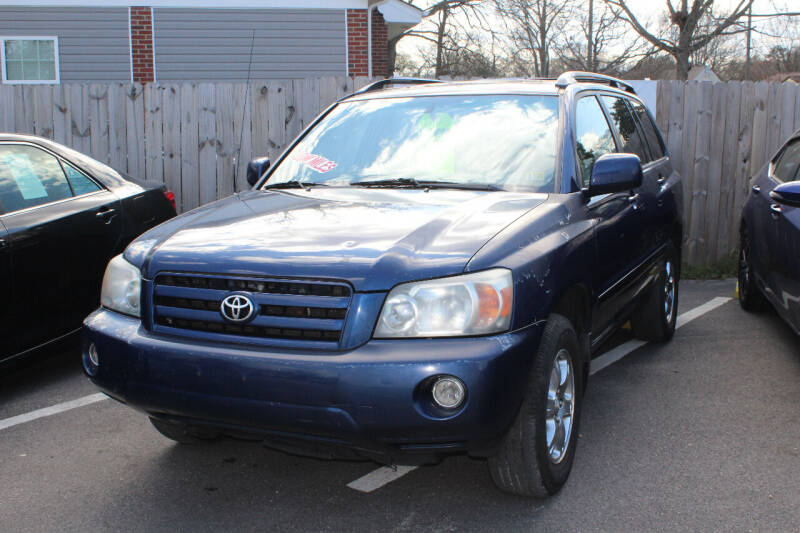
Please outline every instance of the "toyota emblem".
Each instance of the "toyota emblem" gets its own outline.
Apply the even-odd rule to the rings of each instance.
[[[220,312],[224,318],[231,322],[240,323],[247,321],[254,314],[255,306],[251,299],[244,295],[238,294],[232,294],[223,299],[220,308]]]

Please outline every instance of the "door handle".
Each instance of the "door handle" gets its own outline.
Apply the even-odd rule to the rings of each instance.
[[[116,210],[112,208],[103,208],[96,213],[96,217],[102,219],[108,219],[114,214]]]
[[[772,214],[773,217],[776,218],[781,215],[782,211],[780,205],[776,204],[771,204],[770,206],[770,210]]]
[[[752,190],[755,194],[759,194],[761,191],[761,190],[760,186],[756,185],[754,185],[752,186]]]
[[[661,174],[658,175],[660,176],[656,179],[656,183],[659,185],[663,185],[666,181],[666,177]]]
[[[628,199],[634,210],[638,210],[641,206],[639,202],[640,198],[640,193],[636,193],[629,196]]]

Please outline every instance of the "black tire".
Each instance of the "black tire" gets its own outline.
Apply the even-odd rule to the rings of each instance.
[[[680,268],[679,255],[674,246],[670,244],[667,249],[664,257],[659,264],[659,272],[654,284],[648,291],[638,308],[631,317],[631,327],[633,335],[640,339],[652,342],[665,342],[671,339],[675,331],[678,305],[679,291]]]
[[[533,363],[524,400],[512,426],[503,439],[497,453],[488,459],[488,466],[492,479],[499,489],[516,495],[546,498],[558,492],[566,481],[573,465],[582,406],[584,356],[576,333],[569,319],[554,313],[549,318]],[[573,381],[571,428],[562,440],[567,443],[565,449],[557,461],[552,458],[548,446],[547,424],[548,404],[554,405],[548,399],[548,391],[555,361],[566,350],[571,361]]]
[[[743,310],[750,312],[756,312],[764,309],[766,301],[764,296],[756,284],[752,274],[751,249],[749,240],[746,229],[743,228],[740,235],[740,241],[737,272],[739,291],[739,303]]]
[[[219,433],[209,429],[192,427],[178,422],[169,422],[150,417],[150,421],[156,430],[164,436],[176,442],[183,444],[197,444],[214,440],[219,437]]]

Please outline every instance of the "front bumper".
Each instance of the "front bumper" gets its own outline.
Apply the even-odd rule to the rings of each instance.
[[[110,396],[152,416],[247,433],[309,441],[378,453],[467,451],[484,454],[511,425],[521,402],[531,363],[544,326],[538,323],[518,331],[490,337],[445,339],[374,340],[347,352],[310,353],[295,350],[257,349],[234,344],[200,343],[188,338],[169,337],[148,332],[138,320],[100,308],[84,321],[83,351],[93,342],[99,355],[99,367],[93,369],[89,379]],[[435,408],[426,387],[431,377],[443,374],[455,375],[466,384],[467,398],[460,408],[449,414]]]

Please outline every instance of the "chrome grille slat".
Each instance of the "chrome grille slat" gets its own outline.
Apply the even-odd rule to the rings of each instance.
[[[278,280],[228,276],[223,277],[198,274],[162,274],[155,277],[152,294],[153,326],[173,333],[177,331],[201,331],[219,338],[239,338],[258,339],[283,345],[294,340],[303,345],[318,343],[322,349],[339,343],[351,297],[350,287],[343,283],[310,281]],[[227,296],[236,292],[248,293],[257,309],[257,315],[246,324],[236,324],[227,321],[220,313],[221,302]]]
[[[341,331],[343,320],[319,319],[297,319],[290,317],[268,316],[261,315],[250,321],[248,325],[264,327],[272,327],[298,329],[309,329],[331,331]],[[229,323],[216,311],[169,307],[157,305],[155,308],[157,317],[170,317],[191,320],[197,320],[209,323],[217,323],[224,324]]]

